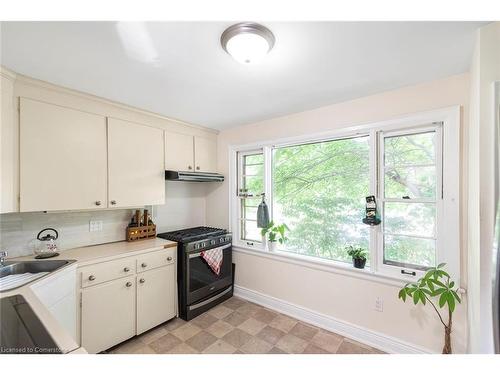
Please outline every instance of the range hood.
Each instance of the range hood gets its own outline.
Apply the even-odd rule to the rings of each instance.
[[[172,181],[180,181],[203,182],[224,182],[224,176],[220,174],[216,173],[196,172],[177,171],[169,170],[165,170],[165,179]]]

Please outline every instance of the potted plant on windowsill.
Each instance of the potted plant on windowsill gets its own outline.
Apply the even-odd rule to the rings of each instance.
[[[263,237],[267,237],[268,250],[272,252],[276,251],[276,246],[278,242],[282,245],[286,242],[287,238],[285,235],[285,231],[289,229],[286,224],[275,225],[271,220],[267,227],[261,229],[261,234]]]
[[[442,354],[452,354],[451,342],[452,322],[452,315],[455,309],[456,302],[461,303],[461,299],[459,295],[459,287],[455,288],[455,282],[451,279],[449,274],[443,270],[445,263],[441,263],[435,268],[428,270],[425,275],[416,282],[412,283],[407,283],[399,292],[398,297],[405,302],[407,297],[412,298],[415,305],[419,303],[426,305],[426,301],[431,305],[438,316],[440,321],[444,327],[444,344]],[[447,304],[448,322],[445,321],[432,299],[437,299],[439,308],[443,308]]]
[[[367,257],[367,253],[366,250],[360,247],[357,247],[350,245],[346,247],[347,253],[352,259],[354,268],[363,269],[365,266]]]

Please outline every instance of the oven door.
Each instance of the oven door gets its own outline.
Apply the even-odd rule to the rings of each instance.
[[[207,297],[225,287],[232,284],[232,246],[230,243],[219,247],[223,250],[223,259],[219,275],[215,274],[205,260],[201,256],[201,252],[193,252],[187,254],[187,272],[186,276],[187,286],[187,303],[188,305]],[[211,250],[216,248],[212,248],[207,250]]]

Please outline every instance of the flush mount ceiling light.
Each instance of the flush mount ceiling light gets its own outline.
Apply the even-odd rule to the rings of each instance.
[[[239,62],[247,64],[258,62],[273,48],[275,42],[275,38],[272,32],[267,28],[257,23],[243,22],[231,26],[225,30],[221,36],[221,44],[224,50]]]

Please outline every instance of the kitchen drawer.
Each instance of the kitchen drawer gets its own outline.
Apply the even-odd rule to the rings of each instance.
[[[137,257],[137,272],[140,273],[145,271],[163,266],[170,264],[175,263],[176,255],[176,247],[157,251],[150,253],[144,254]]]
[[[121,259],[105,262],[81,268],[81,287],[83,288],[131,275],[135,274],[135,257],[129,257]]]

